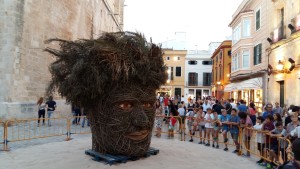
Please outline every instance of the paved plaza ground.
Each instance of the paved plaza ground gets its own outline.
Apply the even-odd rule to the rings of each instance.
[[[60,168],[69,169],[103,169],[107,168],[112,169],[118,168],[127,169],[139,169],[143,168],[150,169],[155,169],[159,168],[168,169],[193,169],[197,168],[206,169],[261,169],[261,167],[255,164],[255,158],[247,158],[235,155],[231,152],[225,152],[222,150],[200,145],[195,142],[191,143],[187,141],[180,141],[176,138],[172,139],[167,139],[166,135],[161,138],[153,137],[151,146],[159,149],[160,153],[156,155],[136,161],[129,161],[124,164],[119,164],[111,166],[98,162],[92,160],[90,156],[85,155],[84,151],[91,148],[91,134],[86,134],[84,135],[76,135],[73,140],[69,141],[56,142],[52,142],[18,148],[8,152],[0,152],[0,168],[19,169],[56,169]],[[49,138],[46,138],[45,141]]]

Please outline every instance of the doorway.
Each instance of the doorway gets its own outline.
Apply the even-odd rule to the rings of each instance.
[[[280,101],[279,99],[280,103],[280,107],[283,107],[284,105],[284,81],[280,81],[278,82],[280,86]]]

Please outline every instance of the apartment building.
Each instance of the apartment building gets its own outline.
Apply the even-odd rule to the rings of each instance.
[[[156,92],[163,95],[167,94],[172,97],[177,96],[182,96],[184,92],[185,80],[185,59],[187,54],[186,50],[163,49],[164,54],[163,55],[164,62],[165,64],[168,68],[167,70],[168,74],[168,78],[165,85],[162,85],[160,89]]]
[[[206,97],[211,95],[211,90],[210,86],[211,82],[211,75],[212,63],[210,58],[211,54],[209,51],[205,50],[189,50],[188,52],[187,50],[187,55],[185,61],[185,82],[184,97],[187,98],[191,97],[192,98],[201,98]]]
[[[232,46],[231,40],[226,40],[221,43],[214,52],[211,57],[212,63],[212,81],[211,86],[212,92],[212,96],[215,96],[218,100],[223,99],[221,98],[227,99],[231,96],[228,92],[224,92],[224,86],[230,84],[231,63],[231,44]]]
[[[268,7],[270,6],[271,0],[244,0],[235,12],[232,20],[229,25],[232,29],[232,41],[231,64],[231,71],[230,78],[231,84],[226,85],[224,91],[229,93],[231,97],[237,100],[244,99],[247,103],[254,102],[259,109],[259,111],[262,111],[262,103],[268,101],[267,92],[267,87],[268,75],[267,71],[268,65],[268,53],[265,49],[269,48],[269,44],[265,37],[269,35],[268,29],[269,31],[268,19],[272,16],[270,16]]]

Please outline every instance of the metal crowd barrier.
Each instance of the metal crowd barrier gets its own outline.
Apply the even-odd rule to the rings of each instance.
[[[0,144],[2,144],[3,149],[1,150],[5,150],[5,145],[6,133],[4,125],[5,127],[5,123],[1,121],[0,124]]]
[[[288,156],[286,152],[287,148],[291,146],[291,144],[290,140],[284,137],[271,137],[268,130],[267,132],[262,131],[258,131],[252,128],[246,128],[242,129],[241,136],[241,138],[243,138],[240,143],[241,145],[241,151],[245,151],[262,159],[267,162],[273,162],[278,165],[279,165],[288,160],[289,160]],[[255,140],[258,134],[262,134],[263,139],[263,143],[257,144],[259,143]]]
[[[89,124],[85,116],[75,117],[69,118],[65,117],[51,118],[40,118],[40,120],[37,118],[28,119],[14,120],[9,120],[5,122],[0,122],[0,144],[3,144],[3,151],[9,151],[8,143],[36,139],[41,138],[45,138],[57,136],[61,136],[65,135],[67,141],[72,139],[70,134],[87,134],[91,133],[90,127],[86,124]],[[72,120],[75,118],[85,120],[85,124],[80,123],[80,125],[72,124]],[[38,124],[38,120],[40,121]]]
[[[202,132],[201,135],[203,136],[200,136],[200,130],[197,125],[195,128],[193,124],[191,127],[194,134],[187,131],[188,132],[188,136],[193,138],[197,138],[197,140],[202,141],[202,144],[210,142],[210,143],[214,142],[216,143],[225,145],[226,144],[228,146],[235,147],[237,146],[232,138],[230,131],[227,132],[227,141],[225,142],[224,138],[222,133],[220,133],[222,126],[221,127],[220,125],[218,130],[211,129],[218,134],[215,140],[214,137],[213,133],[210,133],[210,139],[208,139],[206,131],[206,127]],[[188,124],[189,126],[188,121],[189,121],[187,118],[185,124],[189,129]],[[193,118],[194,122],[196,118]],[[240,138],[240,136],[237,137]],[[240,143],[240,141],[237,142]],[[196,132],[195,130],[196,127]]]

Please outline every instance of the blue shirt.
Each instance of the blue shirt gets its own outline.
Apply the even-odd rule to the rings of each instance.
[[[232,134],[238,134],[239,132],[238,125],[231,125],[230,132]],[[231,116],[230,118],[230,122],[232,122],[239,123],[240,119],[238,116]]]
[[[267,111],[263,113],[263,117],[265,120],[268,115],[272,115],[273,117],[274,113],[273,111],[269,112],[267,112]]]
[[[238,110],[242,112],[247,112],[248,107],[244,104],[242,104],[238,106]]]
[[[222,115],[221,116],[220,120],[221,122],[225,122],[230,121],[230,115],[227,114],[226,116]],[[229,127],[227,124],[223,124],[222,127],[222,129],[228,131]]]

